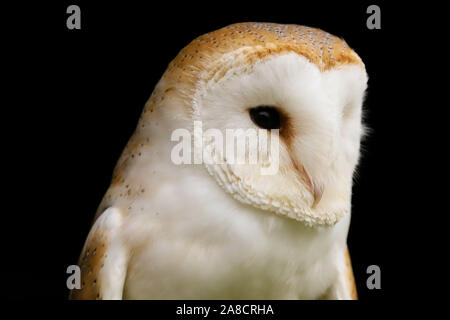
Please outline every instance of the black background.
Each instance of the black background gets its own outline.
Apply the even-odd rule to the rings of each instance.
[[[113,168],[134,129],[145,102],[169,63],[181,49],[197,36],[232,23],[250,21],[300,24],[319,28],[345,39],[364,61],[369,77],[367,96],[364,106],[366,123],[371,130],[363,145],[363,152],[353,190],[352,219],[348,240],[360,300],[367,301],[397,299],[408,294],[404,286],[410,279],[406,272],[413,261],[407,257],[411,239],[403,235],[406,215],[412,220],[420,209],[418,203],[406,208],[404,203],[412,201],[416,195],[404,191],[409,183],[407,154],[413,146],[407,132],[399,128],[399,123],[407,122],[414,111],[411,105],[406,105],[402,96],[414,89],[399,88],[399,84],[409,77],[404,50],[410,43],[401,21],[408,15],[404,7],[397,8],[382,1],[345,2],[279,1],[269,3],[213,2],[198,4],[191,3],[113,2],[61,1],[53,4],[25,5],[12,9],[18,15],[8,25],[8,38],[11,42],[7,63],[11,68],[10,83],[17,87],[11,91],[15,98],[3,119],[15,128],[8,131],[5,147],[9,160],[21,170],[11,169],[17,177],[6,186],[12,191],[5,201],[14,208],[5,215],[3,236],[7,237],[4,253],[4,285],[3,296],[9,299],[30,299],[67,300],[66,268],[77,261],[96,209],[109,184]],[[82,30],[67,30],[66,25],[66,7],[77,3],[81,9]],[[366,26],[366,7],[377,3],[381,8],[381,30],[369,30]],[[366,286],[366,269],[371,263],[381,267],[381,290],[368,290]]]

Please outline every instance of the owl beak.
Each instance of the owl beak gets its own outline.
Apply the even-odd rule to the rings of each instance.
[[[314,197],[314,201],[312,205],[312,208],[315,208],[320,201],[322,197],[324,189],[323,185],[319,185],[312,183],[311,187],[313,196]]]
[[[324,187],[323,184],[315,183],[311,178],[304,166],[297,163],[297,161],[293,160],[293,165],[298,174],[300,179],[304,182],[313,196],[313,202],[311,206],[313,209],[317,206],[321,199],[324,191]]]
[[[321,199],[324,191],[324,186],[321,184],[316,183],[312,180],[310,176],[304,167],[302,166],[300,171],[302,176],[303,176],[306,183],[310,191],[313,196],[313,203],[311,207],[313,209],[317,206]]]

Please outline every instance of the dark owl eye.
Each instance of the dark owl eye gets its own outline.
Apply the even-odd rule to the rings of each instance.
[[[259,127],[265,129],[280,129],[281,123],[280,115],[276,108],[268,106],[259,106],[249,110],[250,116],[253,122]]]

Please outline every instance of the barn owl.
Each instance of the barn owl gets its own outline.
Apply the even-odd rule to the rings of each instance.
[[[359,157],[360,141],[364,131],[362,120],[362,106],[368,77],[363,62],[344,40],[316,28],[268,23],[237,23],[200,36],[183,49],[169,65],[145,106],[136,129],[115,167],[111,184],[100,205],[80,257],[82,289],[72,289],[70,297],[74,299],[356,299],[357,295],[346,241],[350,219],[352,179]],[[173,131],[183,127],[191,133],[194,121],[200,121],[205,129],[250,128],[279,130],[279,168],[275,175],[262,175],[257,168],[263,164],[212,163],[190,164],[175,164],[171,159],[174,143],[171,139]]]

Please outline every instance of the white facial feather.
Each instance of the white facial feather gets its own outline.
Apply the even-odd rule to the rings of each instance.
[[[362,133],[361,110],[363,95],[367,79],[364,70],[356,66],[347,66],[323,73],[306,59],[293,53],[271,57],[253,66],[251,73],[232,69],[218,82],[213,81],[201,86],[195,96],[195,114],[197,120],[202,120],[204,128],[218,128],[224,132],[229,128],[258,128],[249,118],[248,108],[263,105],[276,106],[288,116],[292,125],[292,147],[281,141],[279,175],[260,176],[260,166],[230,164],[207,166],[210,172],[226,190],[238,199],[262,209],[269,210],[304,222],[309,225],[334,224],[345,214],[349,212],[349,204],[352,174],[358,160],[360,139]],[[324,193],[315,208],[311,208],[314,201],[314,195],[296,176],[292,158],[297,162],[302,164],[314,184],[323,188]]]

